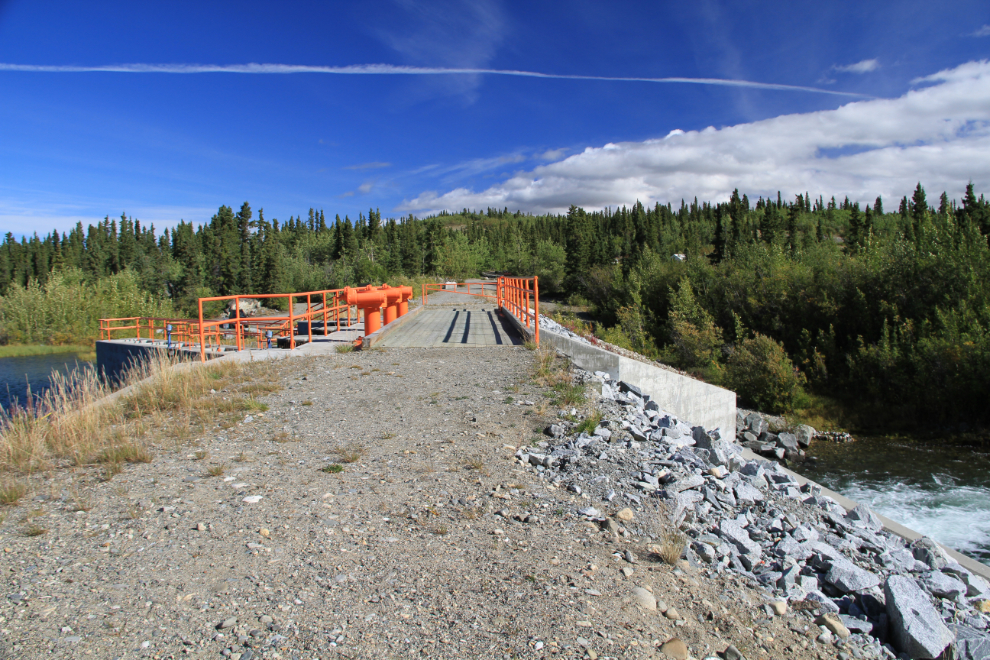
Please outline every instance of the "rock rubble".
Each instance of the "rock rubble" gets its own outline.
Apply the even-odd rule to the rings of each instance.
[[[812,614],[821,631],[817,641],[834,644],[841,657],[871,658],[888,657],[935,658],[951,645],[958,659],[985,658],[990,647],[989,584],[948,557],[935,542],[926,537],[910,543],[885,531],[879,519],[863,504],[848,512],[813,484],[801,485],[775,461],[744,459],[741,445],[665,411],[632,384],[614,381],[605,373],[576,371],[576,379],[596,387],[600,421],[593,427],[574,410],[561,410],[557,422],[546,427],[546,439],[515,453],[516,460],[549,482],[589,500],[577,513],[607,529],[627,535],[634,533],[659,541],[665,525],[672,525],[687,536],[683,557],[713,574],[733,571],[764,590],[768,601]],[[778,459],[803,458],[803,451],[817,434],[809,426],[773,436],[773,456]],[[752,413],[739,419],[742,442],[770,444],[767,422]],[[647,513],[618,520],[602,517],[597,506],[622,502]],[[639,594],[648,608],[650,598]]]

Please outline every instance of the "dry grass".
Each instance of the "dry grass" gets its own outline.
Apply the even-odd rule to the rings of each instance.
[[[193,455],[194,460],[205,460],[209,455],[207,450],[196,450]]]
[[[217,477],[222,476],[225,472],[226,466],[225,462],[217,465],[211,466],[207,470],[207,474],[212,477]]]
[[[658,543],[650,548],[667,564],[674,565],[683,555],[687,542],[687,538],[679,529],[674,518],[674,511],[670,502],[652,498],[647,503],[647,513],[646,520],[649,534],[655,538]]]
[[[83,368],[66,375],[54,373],[52,387],[39,397],[29,396],[27,406],[0,413],[0,472],[27,474],[54,467],[116,464],[151,461],[151,455],[140,440],[150,429],[158,436],[175,439],[176,448],[193,434],[218,425],[230,425],[244,414],[266,410],[267,405],[252,398],[224,395],[239,382],[256,380],[240,390],[239,394],[266,394],[277,389],[277,370],[272,363],[238,363],[215,361],[205,365],[179,365],[176,360],[162,353],[137,365],[122,376],[122,384],[134,386],[119,399],[105,399],[111,392],[109,385],[100,379],[93,368]]]
[[[253,396],[268,394],[276,392],[281,390],[281,385],[275,382],[253,382],[240,388],[240,392]]]
[[[486,472],[486,465],[483,457],[479,455],[471,456],[466,462],[464,466],[468,469],[472,469],[483,474]]]
[[[24,480],[16,479],[5,479],[0,484],[0,505],[12,505],[17,503],[27,492],[27,485]]]
[[[337,453],[343,463],[353,463],[358,461],[364,455],[364,449],[362,446],[352,443],[337,450]]]
[[[352,352],[354,350],[354,346],[348,343],[344,343],[346,344],[341,344],[336,347],[336,352],[343,354]]]
[[[115,444],[101,451],[97,456],[95,462],[102,463],[150,463],[153,457],[150,452],[142,445],[131,442],[125,442],[121,444]]]

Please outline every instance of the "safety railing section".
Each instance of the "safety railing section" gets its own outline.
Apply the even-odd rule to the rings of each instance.
[[[164,339],[170,346],[173,342],[177,344],[198,342],[199,336],[198,324],[195,320],[157,317],[123,317],[99,319],[99,328],[100,338],[105,340],[126,338],[147,339]]]
[[[499,277],[497,281],[498,299],[498,305],[510,313],[528,328],[533,328],[535,344],[539,345],[540,332],[539,323],[539,296],[538,277],[534,276],[530,278],[506,277]]]
[[[215,339],[218,348],[220,344],[219,337],[229,338],[233,334],[233,343],[238,351],[253,345],[259,348],[270,348],[273,339],[286,338],[290,349],[296,348],[295,330],[297,323],[306,321],[308,341],[312,341],[314,323],[321,318],[323,334],[329,334],[329,325],[332,318],[336,330],[352,327],[351,305],[346,302],[345,288],[286,294],[254,294],[200,298],[198,302],[199,322],[198,327],[201,352],[201,359],[205,361],[205,349],[212,348],[210,340]],[[245,300],[269,300],[282,299],[286,300],[287,314],[267,316],[241,316],[241,302]],[[232,303],[233,316],[226,319],[204,319],[204,303],[223,302]],[[297,299],[305,298],[306,309],[295,311]],[[341,319],[346,316],[346,326],[341,327]]]
[[[490,282],[460,282],[426,283],[422,284],[421,290],[422,300],[424,305],[428,303],[428,296],[430,292],[437,293],[442,292],[473,296],[484,298],[496,302],[498,295],[497,282],[492,281]]]

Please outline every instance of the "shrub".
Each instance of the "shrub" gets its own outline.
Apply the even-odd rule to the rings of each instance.
[[[725,382],[746,402],[765,412],[780,413],[791,409],[805,381],[804,376],[796,370],[781,344],[769,337],[758,333],[752,338],[744,338],[733,350],[725,369]]]
[[[703,368],[716,364],[723,341],[721,329],[716,325],[713,318],[696,298],[690,281],[685,277],[680,283],[676,292],[671,291],[672,305],[668,318],[670,336],[673,344],[667,349],[676,365],[686,368]]]

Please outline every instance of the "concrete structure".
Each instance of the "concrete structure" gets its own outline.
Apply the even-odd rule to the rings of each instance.
[[[704,426],[708,430],[719,428],[722,438],[735,439],[736,409],[736,396],[734,392],[694,379],[676,372],[631,359],[606,350],[544,329],[540,334],[541,344],[552,346],[569,357],[575,365],[588,371],[600,371],[608,373],[611,378],[631,383],[647,394],[664,410],[692,424]],[[531,341],[535,338],[532,329],[527,328],[510,314],[506,313],[516,327]]]
[[[97,372],[112,380],[117,380],[127,368],[131,367],[135,362],[146,359],[160,353],[165,352],[182,360],[200,360],[200,353],[198,345],[191,347],[173,341],[171,349],[164,340],[138,339],[119,339],[117,340],[101,340],[96,342]],[[222,356],[226,352],[209,349],[207,353],[207,359],[213,359]]]

